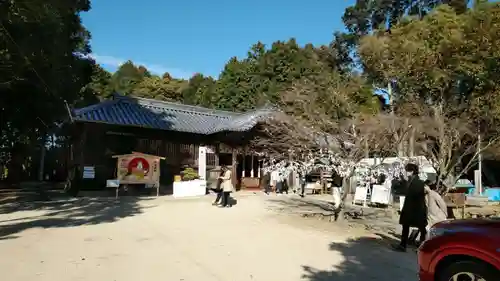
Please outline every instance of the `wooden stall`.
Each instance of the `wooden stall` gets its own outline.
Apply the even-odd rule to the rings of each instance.
[[[271,111],[263,109],[244,113],[229,112],[169,102],[120,95],[116,94],[113,99],[83,108],[71,110],[70,120],[72,135],[70,147],[72,156],[68,170],[74,172],[71,181],[72,190],[75,195],[81,190],[103,190],[108,179],[115,177],[115,164],[112,157],[130,157],[129,151],[138,151],[161,160],[161,194],[173,194],[174,177],[187,167],[198,170],[201,178],[211,181],[212,177],[217,177],[221,166],[232,166],[235,186],[240,186],[242,178],[252,178],[243,186],[258,186],[259,168],[259,158],[244,155],[242,160],[241,153],[256,133],[255,127],[268,117]],[[81,180],[85,167],[94,167],[93,178]],[[202,147],[207,148],[204,155],[205,165],[200,166],[200,151]],[[128,169],[126,177],[135,177]],[[142,185],[147,179],[140,179]],[[129,179],[124,178],[120,184]]]

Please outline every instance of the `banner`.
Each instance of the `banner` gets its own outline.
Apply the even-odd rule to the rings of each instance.
[[[124,155],[118,156],[117,171],[117,178],[121,184],[155,184],[159,182],[159,173],[160,175],[159,166],[159,157],[150,156],[145,154],[130,154],[128,155]]]

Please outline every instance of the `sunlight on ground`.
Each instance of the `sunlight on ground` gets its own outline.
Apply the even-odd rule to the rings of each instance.
[[[393,253],[388,246],[364,232],[329,223],[305,219],[273,211],[267,198],[257,195],[238,199],[238,205],[230,209],[223,209],[211,206],[211,198],[184,200],[173,200],[162,198],[144,199],[122,198],[118,201],[110,200],[84,199],[69,203],[26,204],[12,208],[0,205],[0,251],[6,254],[0,255],[0,270],[9,273],[1,280],[12,281],[43,280],[59,281],[76,280],[213,280],[260,280],[264,281],[275,280],[336,280],[415,280],[416,265],[414,253]],[[389,274],[388,267],[395,270]]]

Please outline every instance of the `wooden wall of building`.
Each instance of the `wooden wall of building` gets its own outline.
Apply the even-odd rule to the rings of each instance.
[[[106,180],[116,177],[116,159],[110,158],[114,155],[125,154],[135,151],[165,157],[160,164],[161,173],[160,182],[162,186],[168,186],[172,184],[175,175],[179,175],[185,167],[198,168],[198,152],[200,144],[207,147],[207,179],[217,178],[221,166],[231,165],[236,158],[231,147],[220,143],[224,141],[223,135],[209,136],[203,136],[185,133],[160,131],[156,130],[91,123],[77,124],[79,135],[74,142],[76,150],[74,162],[79,166],[79,174],[85,165],[95,167],[96,175],[95,179],[85,181],[84,189],[105,189]],[[236,181],[241,175],[241,159],[234,171]],[[246,169],[250,168],[250,164],[246,162]]]

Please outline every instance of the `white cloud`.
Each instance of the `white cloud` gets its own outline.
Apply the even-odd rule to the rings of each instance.
[[[174,78],[181,78],[188,79],[194,74],[189,72],[174,68],[170,68],[160,65],[141,62],[132,60],[135,65],[141,65],[147,68],[150,72],[154,74],[161,75],[167,72]],[[94,54],[90,54],[89,57],[93,58],[96,62],[104,66],[117,68],[128,60],[111,56],[102,55]]]

